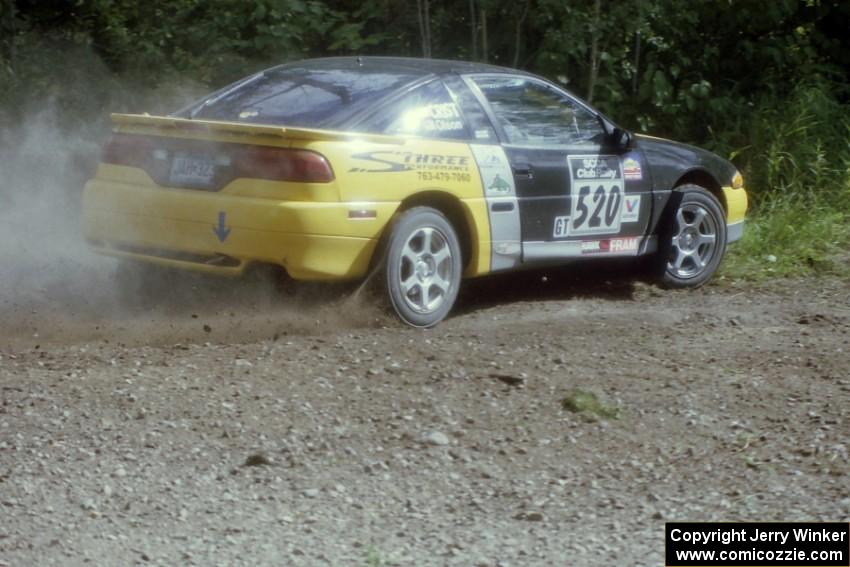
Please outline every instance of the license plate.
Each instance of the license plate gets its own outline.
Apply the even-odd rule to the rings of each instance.
[[[173,159],[170,172],[170,183],[178,185],[208,186],[212,184],[215,174],[215,165],[214,161],[203,157],[193,156],[177,155]]]

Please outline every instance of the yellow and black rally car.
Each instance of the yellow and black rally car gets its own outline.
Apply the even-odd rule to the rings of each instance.
[[[462,278],[534,265],[623,256],[649,256],[663,286],[697,287],[714,274],[728,244],[742,237],[747,201],[742,179],[732,164],[709,152],[687,145],[630,133],[556,85],[537,76],[511,69],[463,62],[394,58],[353,57],[310,60],[277,66],[245,78],[170,116],[113,115],[115,133],[104,149],[101,164],[84,192],[85,235],[94,250],[129,260],[226,275],[240,275],[251,263],[279,264],[296,280],[360,279],[376,269],[391,304],[404,322],[421,328],[435,325],[451,311]]]

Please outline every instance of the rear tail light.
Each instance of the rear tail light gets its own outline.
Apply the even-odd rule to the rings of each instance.
[[[145,136],[116,133],[112,137],[103,148],[101,160],[105,163],[141,167],[145,167],[149,160],[154,149],[154,140]]]
[[[161,186],[184,186],[169,174],[174,156],[187,155],[216,163],[215,181],[205,190],[217,190],[234,179],[245,178],[314,183],[327,183],[334,180],[333,170],[325,157],[315,152],[306,150],[203,141],[129,134],[115,133],[103,149],[101,158],[104,163],[142,168]]]
[[[272,147],[252,146],[237,151],[234,156],[232,177],[236,178],[240,177],[281,181],[307,182],[314,183],[327,183],[333,181],[334,174],[327,160],[321,155],[312,151]]]

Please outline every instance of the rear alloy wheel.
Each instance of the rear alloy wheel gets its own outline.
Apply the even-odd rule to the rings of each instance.
[[[715,273],[725,252],[727,239],[725,217],[722,207],[716,198],[704,188],[694,185],[684,185],[676,189],[671,198],[678,201],[667,231],[661,235],[660,259],[664,262],[661,283],[666,286],[675,288],[698,287],[706,283]]]
[[[416,207],[402,213],[393,226],[387,244],[384,275],[387,292],[393,308],[401,319],[411,326],[428,328],[435,325],[445,318],[454,304],[459,289],[462,267],[460,247],[457,235],[451,224],[441,212],[427,207]]]

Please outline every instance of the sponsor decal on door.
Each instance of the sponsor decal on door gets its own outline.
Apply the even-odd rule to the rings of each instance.
[[[624,203],[620,219],[622,223],[631,222],[637,222],[639,218],[641,195],[624,195]]]

